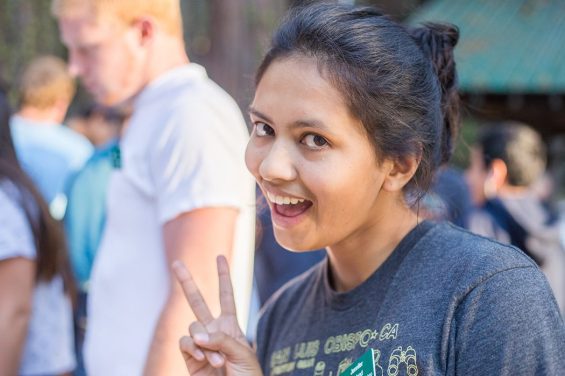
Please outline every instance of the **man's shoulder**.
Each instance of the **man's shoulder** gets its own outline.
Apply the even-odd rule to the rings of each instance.
[[[60,125],[53,128],[53,131],[51,136],[54,141],[53,145],[57,145],[57,149],[72,161],[72,165],[76,168],[81,168],[91,155],[93,154],[94,148],[87,138],[64,125]]]
[[[178,99],[195,98],[206,98],[201,94],[206,94],[216,96],[231,98],[223,89],[207,76],[206,71],[203,66],[193,63],[173,68],[154,79],[140,94],[136,102],[136,106],[142,107],[152,104],[159,103],[160,106],[167,102],[170,105],[174,105]]]
[[[67,126],[63,125],[59,125],[54,128],[54,133],[55,131],[57,136],[66,141],[74,148],[87,150],[92,153],[93,149],[92,145],[85,136],[73,130]]]
[[[191,113],[198,113],[210,110],[216,113],[236,113],[241,117],[241,112],[234,98],[223,88],[207,76],[205,68],[195,63],[190,63],[171,72],[168,80],[164,82],[163,93],[170,106],[180,112]],[[172,76],[176,79],[171,80]]]
[[[49,151],[58,155],[70,157],[74,159],[78,158],[82,165],[93,152],[93,147],[86,137],[82,135],[62,124],[44,124],[28,120],[18,116],[14,116],[11,120],[11,125],[14,141],[17,147],[34,149],[40,146],[41,150]]]
[[[224,134],[221,140],[246,144],[248,135],[248,130],[242,113],[236,101],[223,89],[205,75],[190,74],[177,70],[143,94],[135,105],[135,111],[130,123],[130,128],[144,129],[144,134],[139,137],[145,139],[154,139],[161,136],[173,135],[180,142],[187,139],[198,140],[202,145],[206,145],[208,141],[219,142],[218,134]],[[174,76],[179,76],[179,80],[171,80]],[[226,132],[232,136],[225,138]]]

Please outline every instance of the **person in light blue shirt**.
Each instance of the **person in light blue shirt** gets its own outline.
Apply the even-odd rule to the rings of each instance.
[[[42,56],[31,62],[24,72],[19,88],[19,111],[10,119],[10,126],[18,158],[22,166],[38,187],[50,207],[51,214],[57,219],[63,218],[67,200],[65,193],[70,178],[79,171],[92,153],[93,148],[89,141],[81,135],[62,125],[66,113],[75,91],[75,83],[68,71],[66,65],[61,59],[51,56]]]
[[[117,139],[114,139],[96,149],[81,171],[72,180],[68,194],[68,203],[66,213],[64,218],[71,255],[71,260],[76,279],[81,290],[87,290],[87,285],[95,255],[101,238],[105,222],[106,207],[105,203],[107,187],[112,170],[117,167],[119,151]]]
[[[126,117],[125,115],[114,109],[92,104],[80,113],[80,119],[84,133],[91,141],[95,148],[93,153],[83,167],[71,180],[67,190],[68,204],[64,219],[73,270],[80,291],[86,292],[95,255],[101,239],[106,217],[106,194],[110,176],[113,170],[120,167],[120,156],[118,138],[121,127]]]
[[[74,376],[81,376],[86,374],[82,356],[82,349],[86,327],[87,317],[86,304],[88,296],[88,285],[93,264],[100,242],[106,221],[106,198],[108,185],[112,171],[120,166],[120,159],[118,135],[125,116],[117,111],[97,105],[92,105],[73,118],[80,122],[83,134],[91,141],[95,148],[93,153],[84,166],[71,181],[67,192],[68,204],[64,219],[72,268],[78,288],[78,299],[75,314],[75,338],[77,365]]]

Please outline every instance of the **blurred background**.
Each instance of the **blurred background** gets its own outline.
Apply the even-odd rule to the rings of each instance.
[[[565,48],[565,0],[356,0],[346,0],[342,3],[372,4],[409,25],[431,20],[452,22],[460,28],[461,38],[456,51],[461,94],[464,100],[463,119],[464,126],[454,161],[457,167],[464,168],[468,162],[468,148],[479,126],[487,120],[510,119],[526,122],[536,128],[542,135],[550,151],[549,170],[555,180],[555,200],[565,201]],[[187,49],[191,60],[204,65],[212,78],[228,91],[245,112],[253,93],[253,73],[269,41],[270,35],[287,8],[312,0],[181,0],[184,15]],[[13,90],[24,66],[35,56],[47,53],[65,57],[66,51],[59,41],[56,23],[50,13],[50,0],[0,0],[0,78]],[[69,116],[90,98],[80,89],[69,112]],[[10,97],[15,100],[15,93]]]

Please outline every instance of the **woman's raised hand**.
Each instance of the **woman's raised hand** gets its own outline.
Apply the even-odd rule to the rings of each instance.
[[[190,324],[188,336],[183,336],[180,341],[180,348],[190,375],[197,376],[220,375],[241,376],[262,375],[255,353],[247,341],[237,322],[235,303],[228,265],[226,259],[222,256],[218,256],[217,263],[219,282],[221,313],[218,317],[214,318],[209,309],[191,275],[182,262],[176,260],[173,265],[173,269],[182,287],[189,304],[198,321]]]

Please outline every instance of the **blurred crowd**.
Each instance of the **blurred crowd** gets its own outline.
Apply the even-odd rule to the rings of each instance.
[[[133,375],[157,369],[183,370],[182,358],[163,365],[171,357],[178,357],[177,341],[192,313],[178,302],[182,292],[171,278],[170,263],[178,258],[190,264],[200,285],[210,285],[204,296],[216,296],[214,258],[225,253],[232,268],[240,320],[251,341],[258,311],[279,287],[324,259],[324,249],[313,253],[291,253],[277,244],[262,195],[241,163],[248,134],[244,119],[233,99],[207,77],[204,68],[188,61],[183,51],[175,16],[167,24],[171,31],[157,31],[142,22],[138,26],[145,34],[164,33],[151,57],[128,57],[142,62],[128,66],[121,46],[87,52],[90,44],[112,44],[111,38],[92,41],[96,33],[78,29],[62,3],[55,11],[70,58],[68,63],[54,56],[40,56],[27,66],[18,87],[18,102],[12,111],[5,89],[0,92],[0,335],[0,375],[73,374],[112,374]],[[424,219],[447,220],[470,231],[518,247],[538,264],[545,274],[561,310],[565,315],[565,216],[551,199],[554,183],[546,169],[547,151],[541,136],[530,125],[507,121],[484,124],[471,146],[469,166],[465,171],[450,165],[442,168],[432,189],[415,208]],[[68,109],[76,91],[75,75],[93,92],[93,102],[70,113]],[[182,127],[183,123],[206,124],[205,130],[192,131]]]

